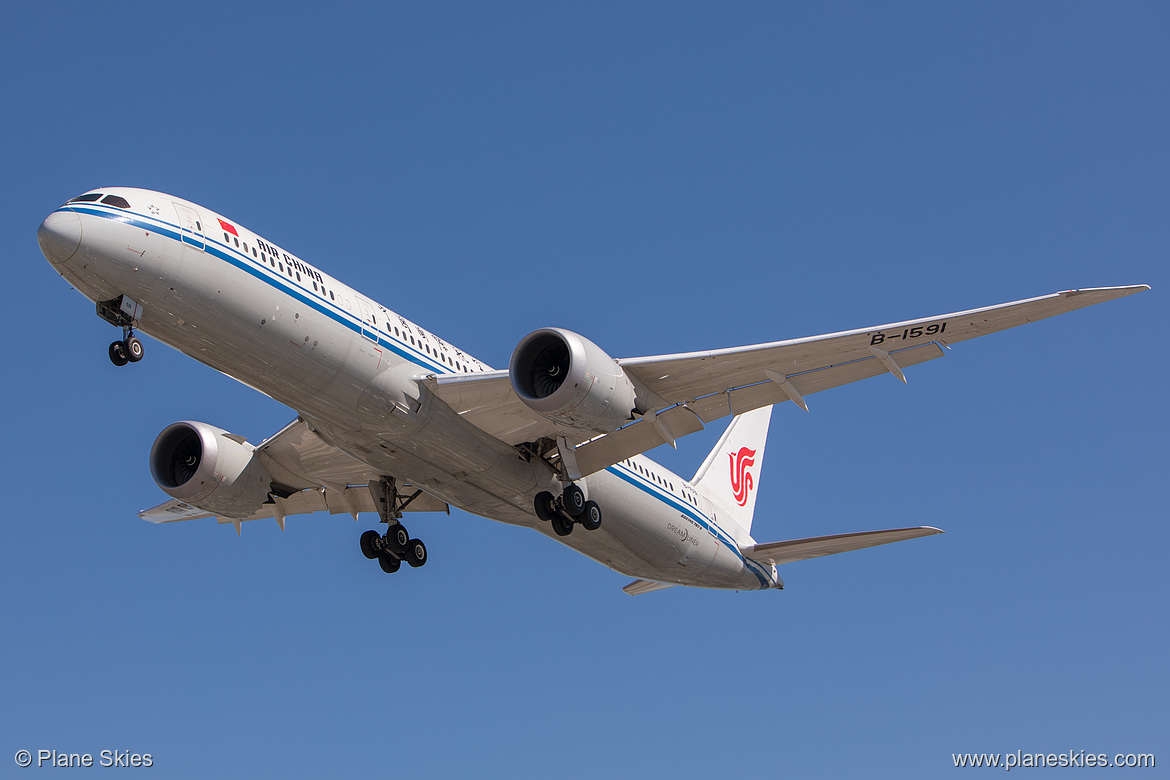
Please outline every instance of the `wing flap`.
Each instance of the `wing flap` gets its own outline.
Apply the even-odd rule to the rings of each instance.
[[[789,390],[770,380],[709,395],[659,413],[655,420],[641,419],[614,432],[579,445],[575,451],[578,465],[583,475],[587,475],[671,441],[668,437],[673,432],[675,439],[702,429],[704,424],[732,414],[740,414],[885,373],[889,370],[873,354],[866,358],[841,365],[835,365],[786,378]],[[937,343],[932,342],[891,353],[897,364],[904,368],[942,357],[944,353]],[[663,421],[667,432],[663,432]]]
[[[463,375],[428,375],[423,383],[431,392],[465,419],[491,435],[511,445],[534,441],[543,437],[554,439],[562,435],[575,442],[582,441],[582,432],[577,429],[560,425],[540,415],[525,405],[514,392],[506,370]]]
[[[793,396],[780,385],[771,380],[700,398],[689,405],[707,422],[732,414],[741,414],[763,406],[793,400]],[[783,377],[800,398],[825,390],[887,373],[889,369],[872,353],[862,358],[848,362],[830,365],[803,373]],[[906,368],[945,356],[938,343],[931,342],[889,353],[899,367]]]
[[[379,476],[367,466],[340,451],[317,436],[303,419],[299,418],[257,446],[256,454],[268,469],[274,480],[288,487],[301,490],[327,485],[338,486],[365,484]]]
[[[159,524],[212,517],[213,515],[179,500],[173,499],[139,513],[140,518],[152,523]]]
[[[906,540],[944,533],[941,529],[924,526],[918,527],[859,532],[758,544],[741,549],[744,555],[758,561],[777,565],[826,556]]]

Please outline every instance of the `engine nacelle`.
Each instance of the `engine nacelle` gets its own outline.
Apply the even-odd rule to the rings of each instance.
[[[156,484],[170,496],[208,512],[227,517],[245,518],[267,499],[272,488],[272,479],[264,465],[255,457],[253,447],[230,436],[226,431],[203,423],[185,421],[175,423],[164,429],[155,440],[150,455],[150,469]]]
[[[518,396],[529,408],[556,422],[600,433],[607,433],[630,421],[635,410],[636,394],[634,385],[616,361],[592,342],[573,332],[558,328],[545,328],[530,333],[515,347],[509,366],[511,385]]]

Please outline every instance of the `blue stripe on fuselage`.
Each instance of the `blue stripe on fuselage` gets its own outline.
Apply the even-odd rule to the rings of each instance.
[[[309,296],[308,292],[274,270],[223,243],[204,235],[204,252],[214,256],[285,293],[336,321],[359,335],[365,330],[373,330],[377,335],[376,343],[387,348],[404,359],[439,373],[456,373],[454,369],[435,363],[421,354],[414,354],[405,342],[397,342],[377,328],[366,328],[365,323],[335,303]],[[715,523],[696,508],[678,501],[673,495],[664,492],[630,472],[613,465],[605,470],[687,516],[711,533],[716,540],[733,552],[766,589],[772,584],[758,563],[745,557],[731,538]],[[70,204],[57,210],[67,210],[113,220],[156,232],[180,243],[194,246],[183,237],[195,238],[197,234],[185,233],[176,225],[154,217],[127,211],[106,211],[89,204]]]
[[[635,472],[614,465],[605,470],[648,494],[670,507],[681,512],[698,523],[738,557],[753,575],[757,577],[762,587],[766,588],[771,586],[770,578],[764,574],[759,564],[745,557],[735,543],[725,531],[696,508],[681,502],[671,494],[666,493],[638,477]]]
[[[360,335],[364,329],[377,334],[375,342],[410,362],[440,374],[458,373],[454,370],[416,352],[404,342],[395,341],[391,336],[372,326],[364,327],[364,323],[335,303],[309,296],[308,292],[277,272],[218,241],[204,236],[205,247],[203,251],[216,257],[285,293]],[[163,220],[132,212],[109,212],[86,205],[72,204],[61,209],[109,219],[156,232],[182,244],[192,245],[190,241],[184,241],[184,236],[194,237],[194,234],[184,233],[176,226]]]

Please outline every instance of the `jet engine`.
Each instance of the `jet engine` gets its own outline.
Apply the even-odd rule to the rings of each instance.
[[[254,447],[221,429],[199,422],[183,421],[167,426],[155,440],[150,455],[150,468],[156,484],[171,497],[185,502],[207,512],[228,517],[244,518],[251,514],[268,499],[273,480],[265,467],[254,455]]]
[[[630,421],[635,410],[636,394],[634,385],[616,361],[592,342],[573,332],[558,328],[544,328],[531,333],[521,340],[513,352],[509,365],[510,383],[518,396],[530,408],[555,422],[600,433],[608,433]]]

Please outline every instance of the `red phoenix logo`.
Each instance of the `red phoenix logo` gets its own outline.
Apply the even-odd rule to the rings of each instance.
[[[737,453],[729,454],[731,485],[735,499],[740,506],[745,506],[747,502],[749,493],[753,486],[753,479],[748,469],[755,464],[756,451],[743,446]]]

